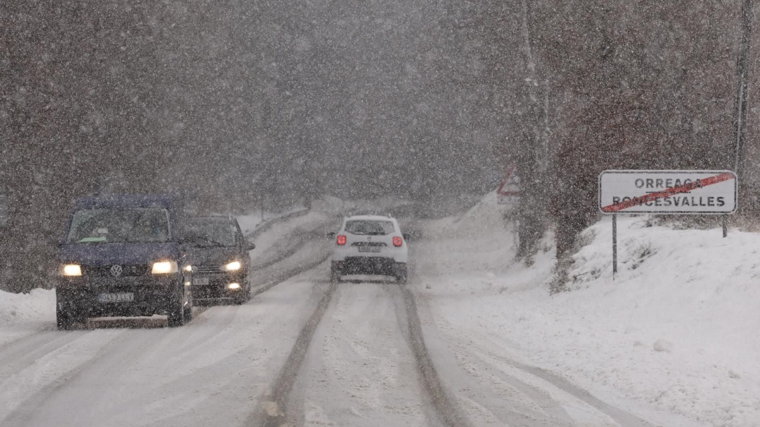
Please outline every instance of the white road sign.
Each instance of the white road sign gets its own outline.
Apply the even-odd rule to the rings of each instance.
[[[679,171],[657,170],[609,170],[601,173],[599,177],[599,209],[603,214],[628,213],[685,214],[727,214],[735,212],[737,205],[737,179],[735,173],[728,171]]]

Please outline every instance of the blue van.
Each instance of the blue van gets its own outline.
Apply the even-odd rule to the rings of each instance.
[[[167,315],[169,327],[181,326],[192,319],[191,267],[184,265],[176,235],[180,210],[171,197],[152,195],[122,195],[80,198],[75,204],[60,251],[61,268],[56,289],[57,325],[59,329],[70,329],[76,324],[85,322],[89,317],[136,316]]]

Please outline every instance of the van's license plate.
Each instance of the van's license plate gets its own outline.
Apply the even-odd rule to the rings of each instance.
[[[376,246],[360,246],[359,248],[359,252],[366,252],[373,253],[377,253],[381,252],[381,248]]]
[[[97,300],[101,303],[111,303],[134,302],[134,293],[100,293]]]
[[[207,277],[200,277],[196,278],[193,278],[193,285],[196,286],[205,286],[209,284],[209,278]]]

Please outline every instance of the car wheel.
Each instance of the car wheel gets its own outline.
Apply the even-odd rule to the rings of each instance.
[[[406,268],[402,268],[404,269],[399,270],[396,276],[397,283],[400,285],[406,285],[407,281],[407,272]]]
[[[245,285],[244,289],[235,297],[234,303],[237,305],[241,305],[245,303],[251,299],[251,292],[250,285],[246,277],[242,281]]]
[[[340,283],[341,281],[341,276],[338,272],[334,271],[332,271],[331,274],[331,283]]]

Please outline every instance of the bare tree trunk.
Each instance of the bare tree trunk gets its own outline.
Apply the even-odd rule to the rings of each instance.
[[[535,250],[546,229],[545,215],[546,205],[546,194],[545,175],[547,171],[548,142],[544,130],[548,125],[546,107],[548,103],[548,88],[544,97],[542,97],[531,43],[530,10],[527,0],[522,0],[522,20],[521,33],[524,45],[523,49],[525,66],[528,76],[525,80],[527,84],[528,109],[525,119],[528,124],[518,155],[518,172],[521,178],[521,202],[518,210],[519,226],[519,243],[517,253],[518,258],[530,257]]]

